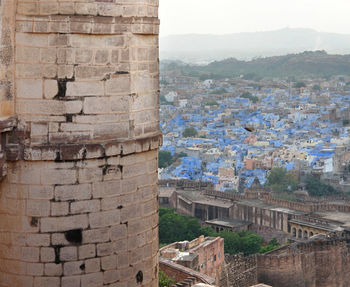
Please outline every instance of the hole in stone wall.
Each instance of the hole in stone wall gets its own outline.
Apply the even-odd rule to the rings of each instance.
[[[32,217],[30,223],[31,226],[33,227],[37,227],[38,225],[38,218],[34,217]]]
[[[143,272],[141,271],[139,271],[136,276],[136,280],[138,284],[141,284],[143,281]]]
[[[56,99],[61,99],[65,97],[66,95],[66,87],[67,81],[63,79],[59,79],[61,80],[57,80],[58,88],[58,92],[56,96],[55,95],[54,99],[58,100]]]
[[[80,269],[83,270],[85,270],[85,264],[81,264],[83,265],[80,265]]]
[[[58,92],[56,96],[53,98],[56,100],[60,100],[66,97],[67,86],[67,82],[74,82],[75,80],[74,76],[73,78],[68,79],[66,78],[62,79],[58,79],[57,82],[58,88]]]
[[[61,156],[60,152],[56,152],[55,162],[60,162],[61,160]]]
[[[52,246],[54,247],[55,255],[55,264],[60,264],[60,249],[64,246],[58,245],[56,246]]]
[[[70,242],[71,243],[77,244],[81,244],[82,242],[82,229],[73,229],[75,230],[70,230],[65,232],[65,236],[66,240]]]
[[[115,74],[118,75],[129,74],[129,72],[127,71],[116,71]]]
[[[66,122],[72,122],[73,120],[73,115],[71,114],[66,114]]]

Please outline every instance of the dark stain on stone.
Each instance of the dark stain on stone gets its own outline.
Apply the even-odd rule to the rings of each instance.
[[[136,281],[138,284],[142,284],[143,280],[143,272],[141,271],[139,271],[136,276]]]
[[[38,225],[39,220],[38,219],[37,217],[32,217],[30,223],[31,226],[33,227],[37,227]]]
[[[70,242],[70,243],[77,244],[81,244],[82,242],[82,229],[73,229],[75,230],[70,230],[65,232],[65,236],[66,240]]]

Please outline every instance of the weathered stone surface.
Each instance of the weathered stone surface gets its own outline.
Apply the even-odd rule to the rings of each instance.
[[[0,221],[1,237],[9,241],[0,243],[0,263],[12,260],[14,264],[2,264],[0,285],[21,287],[118,286],[157,286],[157,249],[151,246],[158,246],[157,231],[157,205],[149,202],[156,202],[157,192],[156,179],[157,150],[161,142],[158,120],[158,86],[158,1],[74,0],[70,1],[54,0],[2,0],[2,34],[8,41],[0,44],[10,52],[2,60],[0,78],[7,90],[1,91],[0,106],[1,115],[14,116],[12,120],[0,121],[0,132],[8,132],[8,144],[0,154],[0,165],[4,165],[7,157],[8,175],[1,181],[0,206]],[[143,282],[136,283],[136,275],[140,270],[144,275]],[[146,189],[152,191],[146,198],[140,194]],[[132,237],[141,238],[133,245]],[[9,133],[16,124],[15,132]],[[11,234],[18,235],[12,240]]]

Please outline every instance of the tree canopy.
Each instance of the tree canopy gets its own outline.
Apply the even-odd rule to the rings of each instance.
[[[311,176],[306,179],[306,188],[310,196],[320,197],[321,196],[329,196],[338,194],[339,192],[336,190],[331,186],[327,184],[323,183],[318,179],[314,177]]]
[[[320,91],[321,90],[321,86],[317,84],[315,84],[314,86],[313,84],[312,90],[315,91]]]
[[[269,176],[267,177],[267,181],[266,183],[273,191],[278,192],[291,192],[297,190],[298,186],[298,181],[294,175],[290,173],[288,173],[286,169],[283,167],[276,167],[278,168],[273,168],[270,172]]]
[[[257,96],[253,96],[250,92],[245,92],[239,97],[244,98],[248,98],[251,102],[255,103],[258,102],[259,98]]]
[[[207,230],[203,230],[200,225],[199,221],[195,218],[191,218],[180,215],[176,213],[171,209],[159,208],[159,239],[160,243],[167,243],[169,244],[173,242],[185,240],[192,240],[202,235],[209,235]]]
[[[273,238],[266,246],[261,247],[261,248],[259,252],[260,254],[265,253],[271,251],[280,247],[280,245],[276,239],[277,238]]]
[[[306,85],[304,82],[298,82],[294,84],[295,89],[296,88],[300,88],[299,89],[307,86]]]
[[[226,230],[220,232],[217,236],[224,238],[224,247],[225,253],[233,254],[242,253],[247,256],[248,255],[254,254],[259,252],[264,239],[260,236],[249,231],[245,231],[233,232]]]
[[[159,155],[158,164],[159,168],[164,168],[170,165],[171,165],[172,161],[172,156],[170,152],[168,151],[159,151]]]
[[[176,279],[169,278],[167,274],[161,270],[159,270],[159,285],[157,286],[162,287],[170,287],[174,284],[175,284]]]
[[[185,128],[182,134],[183,137],[193,137],[197,136],[198,133],[196,129],[192,127],[188,128]]]
[[[177,159],[184,157],[188,156],[187,155],[186,153],[182,152],[173,156],[171,154],[169,151],[159,151],[158,167],[161,168],[165,168],[169,166],[174,163]]]
[[[233,254],[240,253],[247,255],[258,253],[260,250],[264,241],[262,237],[249,231],[232,232],[226,230],[216,233],[211,227],[201,227],[199,221],[195,218],[186,217],[175,213],[173,209],[160,208],[159,213],[159,240],[161,244],[165,243],[169,244],[173,242],[187,240],[193,240],[201,235],[208,236],[219,236],[223,238],[225,243],[224,245],[225,253]]]

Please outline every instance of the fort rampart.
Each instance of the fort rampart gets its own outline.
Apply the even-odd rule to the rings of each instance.
[[[4,155],[1,168],[6,168],[0,187],[0,286],[4,287],[135,286],[158,286],[158,232],[157,171],[158,147],[161,142],[158,113],[159,80],[158,67],[158,0],[74,0],[70,1],[52,0],[2,0],[1,11],[2,18],[1,37],[0,102],[2,134],[1,150]],[[2,123],[14,122],[9,129]]]

